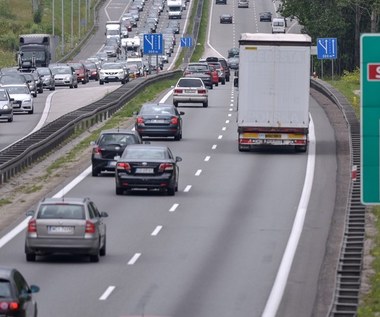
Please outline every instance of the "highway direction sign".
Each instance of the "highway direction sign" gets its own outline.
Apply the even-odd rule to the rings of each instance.
[[[191,47],[192,45],[192,38],[190,37],[181,37],[180,42],[180,46],[183,47]]]
[[[379,96],[380,86],[380,56],[378,52],[380,45],[380,34],[362,34],[360,41],[361,58],[360,62],[361,78],[361,199],[363,204],[374,205],[380,204],[380,100]]]
[[[337,57],[337,38],[318,38],[317,41],[317,58],[320,59],[336,59]]]
[[[155,54],[159,55],[163,54],[163,39],[162,34],[158,33],[153,33],[155,34],[144,34],[143,39],[143,53],[146,54]]]

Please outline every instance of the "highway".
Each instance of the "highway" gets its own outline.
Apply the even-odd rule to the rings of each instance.
[[[179,191],[174,197],[145,193],[116,196],[113,174],[95,178],[88,175],[65,196],[91,196],[101,210],[109,213],[107,220],[107,256],[102,258],[99,263],[90,263],[87,258],[60,256],[38,258],[36,263],[26,263],[24,252],[24,234],[18,235],[0,249],[0,265],[17,267],[32,282],[40,286],[42,290],[37,295],[40,317],[59,316],[103,316],[112,317],[141,316],[202,317],[261,316],[267,304],[299,208],[300,198],[305,185],[312,188],[301,236],[277,316],[311,316],[317,291],[319,274],[323,261],[331,219],[334,209],[337,165],[334,131],[324,112],[311,97],[310,102],[311,115],[315,131],[315,156],[311,150],[305,154],[285,151],[240,153],[237,147],[236,114],[236,101],[238,90],[230,82],[209,91],[209,108],[203,108],[195,104],[179,108],[186,113],[184,119],[183,140],[178,142],[163,139],[151,141],[169,145],[175,155],[181,155]],[[237,9],[237,1],[230,0],[227,5],[212,5],[210,35],[206,55],[226,55],[228,49],[236,45],[241,32],[270,32],[270,23],[258,23],[258,12],[274,10],[272,1],[258,0],[248,9]],[[314,178],[311,184],[304,184],[310,154],[315,160]],[[235,24],[219,25],[219,14],[233,12]],[[25,124],[23,134],[33,128],[39,118],[36,111],[36,121]],[[95,90],[80,86],[81,95],[91,95]],[[56,98],[54,107],[65,107],[65,99]],[[108,8],[119,6],[115,0],[105,3]],[[88,44],[89,55],[97,48],[96,44]]]

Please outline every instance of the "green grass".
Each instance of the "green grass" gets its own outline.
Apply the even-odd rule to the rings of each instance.
[[[0,207],[7,205],[11,203],[12,203],[12,201],[6,198],[1,198],[0,201]]]
[[[200,27],[197,41],[197,45],[195,49],[191,58],[191,62],[199,61],[199,59],[203,56],[204,50],[204,43],[206,43],[207,29],[209,20],[210,4],[211,0],[204,0],[203,3],[202,17],[201,18]]]

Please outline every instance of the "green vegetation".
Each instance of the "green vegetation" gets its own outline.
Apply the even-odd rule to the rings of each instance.
[[[209,19],[210,5],[210,1],[204,0],[203,3],[202,15],[201,19],[199,32],[197,42],[197,44],[192,56],[191,57],[191,61],[197,61],[203,56],[204,50],[204,44],[200,44],[202,43],[206,43],[207,30],[208,26]]]
[[[40,0],[37,8],[34,13],[32,6],[33,1],[17,0],[0,0],[0,67],[16,66],[16,52],[18,48],[18,40],[19,34],[38,33],[44,33],[53,34],[53,15],[54,17],[54,34],[61,37],[62,33],[62,2],[64,5],[63,9],[64,40],[63,53],[65,54],[71,50],[86,34],[93,24],[94,10],[95,0],[90,1],[46,0]],[[62,42],[57,50],[57,58],[63,56],[62,51]],[[71,4],[74,3],[73,12],[73,16],[71,16]],[[52,9],[53,2],[54,4],[54,16]],[[86,3],[90,5],[86,11]],[[73,31],[71,34],[71,27]]]
[[[12,201],[8,199],[4,198],[1,198],[0,201],[0,207],[7,205],[11,203],[12,203]]]

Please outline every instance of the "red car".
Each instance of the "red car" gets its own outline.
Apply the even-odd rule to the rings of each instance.
[[[97,81],[99,80],[99,69],[97,65],[95,63],[91,62],[87,62],[83,65],[89,70],[89,79]]]
[[[219,80],[218,72],[215,66],[209,64],[211,75],[211,80],[213,85],[218,86]]]
[[[77,76],[78,82],[82,82],[82,84],[85,84],[89,82],[89,71],[87,67],[82,63],[68,63],[68,65],[73,67],[75,70]]]

